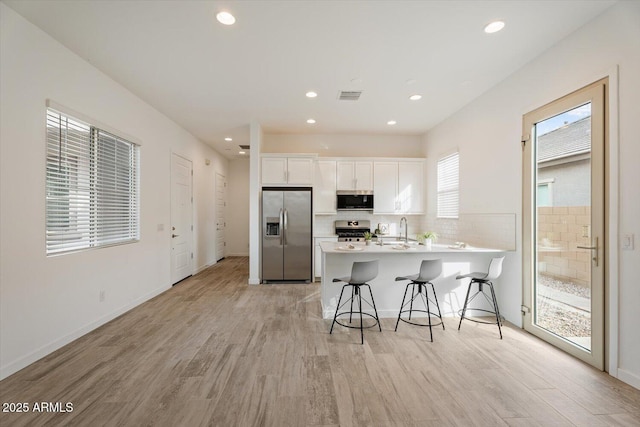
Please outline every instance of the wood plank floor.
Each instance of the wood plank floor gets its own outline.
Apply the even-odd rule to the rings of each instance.
[[[19,372],[0,382],[1,402],[72,402],[73,412],[13,414],[0,413],[1,426],[77,425],[82,426],[459,426],[640,426],[640,391],[586,365],[515,327],[504,327],[504,339],[499,341],[496,326],[465,323],[458,332],[456,319],[446,319],[446,331],[434,329],[434,343],[429,342],[427,329],[404,324],[394,333],[394,319],[382,319],[382,333],[374,329],[365,330],[365,345],[359,344],[359,331],[338,327],[329,335],[330,321],[320,319],[319,284],[248,286],[248,258],[228,258]]]

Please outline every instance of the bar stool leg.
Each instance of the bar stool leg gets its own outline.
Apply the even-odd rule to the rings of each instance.
[[[500,339],[502,339],[501,324],[499,310],[496,296],[494,290],[493,285],[491,282],[487,282],[490,288],[492,296],[495,311],[496,317],[496,322],[498,326],[499,330]]]
[[[427,312],[428,323],[430,335],[430,341],[433,342],[432,326],[430,309],[429,304],[429,300],[426,286],[424,286],[424,291],[426,308]],[[419,293],[421,293],[423,288],[423,284],[419,284]]]
[[[354,299],[354,295],[356,292],[355,286],[351,286],[351,293],[352,291],[350,306],[350,312],[349,323],[352,323],[353,305]]]
[[[412,287],[410,305],[409,315],[408,319],[411,320],[411,318],[413,307],[413,302],[415,298],[415,282],[413,282],[411,283]]]
[[[458,329],[459,330],[460,330],[461,324],[466,312],[468,302],[472,284],[474,283],[473,280],[469,283],[469,284],[463,308],[462,313],[459,324]]]
[[[349,285],[344,285],[342,288],[340,295],[339,300],[337,304],[336,309],[333,320],[330,330],[330,334],[331,334],[335,323],[336,323],[336,320],[338,312],[342,298],[345,287]]]
[[[399,312],[398,318],[396,323],[395,330],[396,332],[399,323],[402,311],[403,308],[405,303],[406,295],[411,284],[412,283],[408,283],[405,289],[405,294],[404,292],[403,298]]]
[[[444,330],[445,330],[445,326],[442,317],[438,302],[437,297],[433,283],[429,282],[432,288],[433,293],[436,305],[438,312],[438,317],[439,317]]]
[[[359,300],[359,304],[360,322],[361,342],[362,346],[364,344],[363,329],[363,325],[362,306],[362,297],[358,287],[358,290],[355,292],[358,294]]]
[[[375,318],[377,322],[379,327],[379,331],[382,332],[381,330],[381,326],[378,315],[377,310],[371,288],[369,284],[363,284],[366,285],[368,288],[370,293],[373,309],[374,307]]]

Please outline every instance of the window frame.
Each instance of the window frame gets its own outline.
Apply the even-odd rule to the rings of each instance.
[[[459,219],[460,195],[460,170],[459,163],[460,157],[458,149],[441,155],[437,160],[436,177],[436,217],[439,219]],[[451,182],[442,182],[442,178],[447,172],[446,168],[455,168],[455,178],[449,177]],[[453,196],[455,201],[453,207],[447,207],[442,205],[447,196]]]
[[[96,121],[47,100],[45,143],[45,252],[47,257],[139,242],[140,238],[140,144],[121,133],[100,124]],[[56,175],[55,165],[65,170],[60,175]],[[76,126],[74,135],[70,135],[70,125]]]

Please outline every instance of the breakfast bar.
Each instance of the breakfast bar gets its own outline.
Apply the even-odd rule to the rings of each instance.
[[[323,318],[332,319],[343,283],[332,283],[333,278],[350,275],[353,262],[379,260],[379,272],[377,277],[370,282],[379,317],[397,317],[406,284],[406,282],[396,282],[394,278],[418,273],[422,259],[441,259],[443,263],[443,274],[433,282],[443,316],[454,316],[463,305],[467,284],[455,279],[456,275],[479,271],[486,271],[491,259],[502,254],[505,250],[474,247],[459,247],[435,244],[429,249],[425,246],[412,243],[391,242],[385,245],[357,243],[349,244],[342,242],[321,242],[322,262],[321,298]]]

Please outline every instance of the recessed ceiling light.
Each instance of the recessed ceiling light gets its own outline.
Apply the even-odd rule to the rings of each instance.
[[[389,125],[395,125],[397,122],[395,120],[391,120],[386,123]]]
[[[485,26],[484,31],[489,34],[498,32],[504,28],[505,24],[503,21],[494,21]]]
[[[306,97],[310,98],[314,98],[317,97],[317,93],[313,91],[310,91],[306,93]]]
[[[418,94],[414,94],[409,97],[409,99],[413,101],[419,100],[423,97],[422,96]]]
[[[217,13],[216,17],[219,22],[225,25],[233,25],[236,21],[235,17],[230,13],[225,11],[224,11]]]
[[[243,155],[247,153],[244,151],[239,151],[238,154]]]
[[[228,142],[230,142],[234,140],[230,137],[225,137],[224,140]]]
[[[309,120],[308,118],[306,122],[309,124],[315,124],[316,122],[316,120],[311,118]]]

